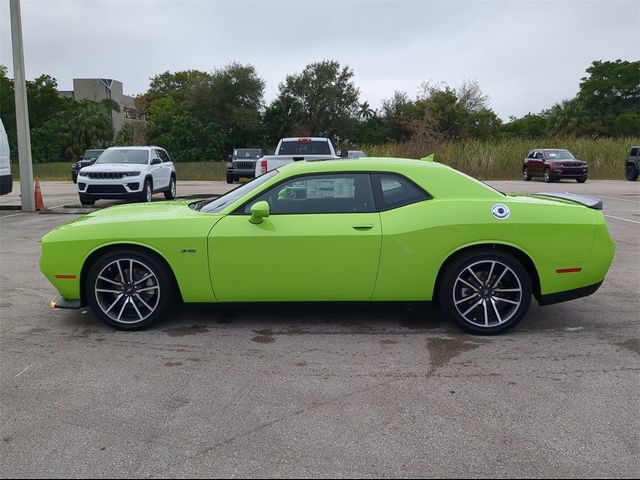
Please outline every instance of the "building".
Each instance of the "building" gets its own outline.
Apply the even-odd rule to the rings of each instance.
[[[59,91],[59,95],[71,98],[77,101],[88,100],[98,102],[107,99],[112,99],[120,106],[120,112],[113,111],[111,112],[114,129],[116,133],[127,123],[144,120],[135,107],[135,98],[124,94],[122,82],[111,79],[99,79],[92,78],[88,79],[73,79],[73,91]]]

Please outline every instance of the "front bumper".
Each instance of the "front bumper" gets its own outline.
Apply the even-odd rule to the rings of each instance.
[[[227,173],[232,176],[240,178],[240,177],[245,178],[254,178],[255,176],[255,168],[251,169],[238,169],[228,168]]]
[[[7,175],[4,175],[0,176],[0,194],[2,195],[7,194],[12,192],[13,185],[13,181],[11,173]]]
[[[141,196],[144,188],[144,177],[141,175],[133,177],[126,177],[116,182],[106,179],[91,179],[86,176],[80,175],[77,180],[78,193],[84,197],[96,199],[133,199]]]

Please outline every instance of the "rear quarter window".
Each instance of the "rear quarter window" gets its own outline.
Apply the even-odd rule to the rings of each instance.
[[[376,196],[376,203],[379,210],[383,211],[398,208],[407,205],[431,199],[433,197],[426,192],[412,181],[402,175],[394,174],[379,173],[372,175],[373,183]]]

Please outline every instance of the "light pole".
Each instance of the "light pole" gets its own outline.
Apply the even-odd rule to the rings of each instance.
[[[10,14],[13,58],[15,99],[20,179],[20,186],[22,210],[26,212],[35,212],[35,203],[29,123],[24,59],[20,6],[19,0],[10,0]]]

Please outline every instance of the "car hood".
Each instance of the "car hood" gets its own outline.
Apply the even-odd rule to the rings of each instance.
[[[128,172],[139,171],[148,166],[145,164],[138,164],[116,163],[94,164],[82,168],[82,173],[99,172]]]

